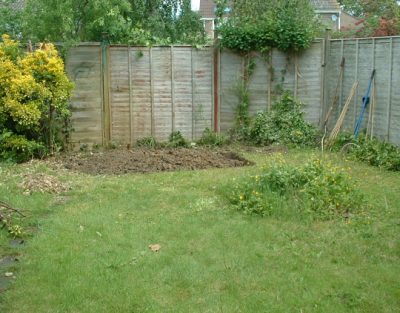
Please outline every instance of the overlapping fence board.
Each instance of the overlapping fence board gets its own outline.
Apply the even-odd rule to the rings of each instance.
[[[101,66],[101,52],[100,45],[83,45],[71,49],[66,64],[67,71],[70,77],[74,82],[76,87],[73,92],[71,100],[71,106],[72,116],[71,121],[74,130],[71,135],[71,141],[75,144],[90,144],[88,143],[102,144],[103,135],[102,132],[102,92]]]
[[[316,126],[321,124],[321,117],[323,110],[323,73],[322,69],[323,57],[323,41],[317,41],[310,48],[297,56],[297,69],[295,74],[293,75],[296,80],[295,82],[293,91],[296,96],[303,102],[305,115],[306,120]]]
[[[200,138],[205,128],[212,129],[213,117],[213,61],[213,53],[212,48],[206,48],[202,49],[192,49],[192,73],[193,77],[192,84],[193,91],[192,92],[192,139],[196,139]]]
[[[393,41],[393,48],[392,74],[391,100],[390,113],[389,137],[390,141],[400,145],[400,87],[399,89],[400,83],[400,39],[398,38]]]
[[[136,142],[139,138],[147,137],[152,135],[152,86],[150,60],[150,49],[138,47],[129,47],[130,55],[131,96],[132,124],[131,130],[132,134],[131,133],[132,142]]]
[[[173,99],[174,98],[173,108],[174,124],[173,126],[174,130],[179,130],[186,138],[191,139],[193,134],[193,80],[193,53],[192,49],[189,54],[188,51],[185,47],[177,47],[172,50],[173,63],[174,91]]]
[[[131,110],[130,105],[129,70],[129,50],[125,47],[113,47],[110,51],[109,65],[110,89],[111,126],[111,140],[117,142],[130,143],[130,114]]]
[[[223,51],[220,58],[220,81],[219,85],[220,103],[219,111],[220,123],[220,132],[226,132],[234,125],[235,119],[235,109],[239,102],[238,90],[241,77],[242,77],[243,60],[240,56],[229,51]]]

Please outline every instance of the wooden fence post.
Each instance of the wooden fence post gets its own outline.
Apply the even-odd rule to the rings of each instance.
[[[220,127],[219,118],[220,120],[219,111],[219,83],[220,77],[219,79],[220,71],[220,49],[218,41],[218,33],[216,29],[214,31],[214,39],[213,62],[213,90],[214,114],[213,118],[214,124],[214,129],[215,133],[220,131]]]
[[[325,115],[326,116],[329,104],[329,99],[328,86],[329,78],[328,80],[329,74],[329,65],[331,41],[331,29],[327,28],[325,34],[325,36],[323,46],[323,60],[322,65],[323,69],[322,78],[322,101],[320,113],[321,114],[320,119],[320,127],[324,126],[323,125]]]
[[[111,113],[109,91],[109,42],[107,33],[102,33],[101,52],[101,60],[102,82],[102,93],[103,102],[102,100],[103,105],[102,110],[103,120],[102,118],[103,126],[103,146],[108,147],[111,141]]]
[[[391,135],[391,124],[392,98],[392,94],[393,74],[393,37],[391,37],[390,40],[389,56],[389,60],[388,61],[390,65],[390,69],[388,73],[389,77],[388,84],[388,100],[387,119],[387,124],[388,122],[387,129],[387,139],[390,143]]]

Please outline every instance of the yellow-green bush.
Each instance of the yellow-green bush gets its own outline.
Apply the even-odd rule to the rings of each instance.
[[[59,135],[61,123],[69,117],[68,102],[73,85],[65,74],[63,62],[53,44],[42,44],[35,52],[22,53],[19,49],[19,43],[13,40],[7,35],[3,35],[0,44],[0,134],[11,133],[30,142],[35,142],[40,145],[46,146],[49,152],[62,144],[62,140]],[[10,142],[0,142],[0,154],[10,156],[10,152],[20,150],[9,146]],[[20,156],[15,155],[14,159],[21,160]]]

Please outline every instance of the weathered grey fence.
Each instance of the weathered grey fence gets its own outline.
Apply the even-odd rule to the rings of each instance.
[[[323,71],[322,65],[324,61],[323,47],[325,43],[321,40],[317,40],[311,47],[311,48],[300,54],[287,55],[275,49],[270,51],[268,56],[256,53],[252,56],[256,63],[253,75],[251,75],[248,88],[250,96],[250,106],[249,110],[252,115],[260,111],[264,111],[270,109],[275,97],[282,90],[289,90],[305,104],[305,113],[307,120],[316,125],[319,124],[321,115],[323,95],[322,89]],[[245,58],[231,52],[225,51],[221,53],[220,64],[220,130],[224,133],[234,125],[235,108],[239,102],[238,87],[243,75],[245,63]]]
[[[339,76],[339,68],[342,58],[345,58],[345,62],[343,79],[339,83],[339,105],[335,107],[334,115],[331,121],[335,121],[335,117],[337,118],[350,92],[351,87],[355,81],[359,81],[359,87],[348,111],[346,117],[343,127],[347,130],[352,131],[355,127],[356,121],[359,117],[362,105],[362,100],[368,87],[368,83],[373,69],[376,69],[375,83],[376,99],[375,111],[371,113],[370,127],[373,135],[400,145],[400,37],[386,37],[382,38],[357,39],[353,40],[333,40],[330,42],[328,70],[325,83],[327,95],[326,109],[329,105],[329,101],[334,96]],[[364,115],[363,128],[367,128],[369,110],[373,107],[369,105],[367,110]]]
[[[196,49],[188,46],[156,47],[103,46],[99,44],[83,44],[71,50],[67,61],[67,70],[76,85],[72,100],[72,123],[74,130],[72,140],[74,144],[107,144],[111,142],[119,144],[132,144],[138,139],[148,136],[153,136],[164,141],[172,131],[179,130],[187,138],[193,140],[199,138],[206,127],[226,132],[234,124],[235,110],[239,102],[238,85],[244,74],[245,58],[228,51],[217,52],[211,47]],[[343,78],[339,83],[339,100],[332,115],[330,127],[335,122],[355,80],[359,80],[360,84],[344,123],[344,129],[353,130],[361,108],[362,101],[372,69],[376,68],[376,108],[373,115],[373,133],[377,136],[400,145],[400,91],[398,87],[400,80],[400,36],[375,39],[339,40],[318,40],[304,53],[287,55],[277,50],[272,50],[268,55],[254,54],[255,69],[249,80],[250,114],[270,109],[276,95],[281,89],[289,90],[305,104],[306,119],[316,125],[321,125],[334,96],[339,74],[339,67],[342,57],[346,59]],[[365,120],[369,117],[366,111]]]

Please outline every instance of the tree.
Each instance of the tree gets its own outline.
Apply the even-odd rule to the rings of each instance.
[[[356,31],[352,30],[346,31],[338,35],[345,37],[355,37],[388,36],[400,34],[400,7],[398,1],[394,0],[341,0],[340,3],[347,12],[356,17],[361,19],[362,27]]]
[[[24,16],[24,31],[25,37],[40,41],[44,40],[70,42],[91,41],[100,41],[104,32],[108,33],[110,41],[116,43],[124,43],[139,44],[191,42],[193,38],[204,41],[204,33],[199,16],[190,10],[190,0],[66,0],[62,1],[56,0],[29,0]]]
[[[339,2],[343,7],[344,10],[349,13],[355,17],[361,18],[373,15],[375,16],[388,17],[395,17],[399,10],[399,6],[397,0],[339,0]]]
[[[21,23],[22,11],[14,9],[14,4],[16,0],[0,0],[0,34],[7,33],[14,37],[20,37],[22,29],[21,28]]]
[[[244,52],[255,50],[267,50],[272,47],[276,47],[283,51],[297,51],[308,48],[320,28],[312,6],[309,0],[274,0],[270,1],[254,0],[234,0],[230,2],[231,6],[231,11],[227,17],[224,8],[230,3],[226,0],[221,0],[217,2],[218,7],[217,12],[220,22],[219,32],[220,32],[222,45],[231,49]]]

